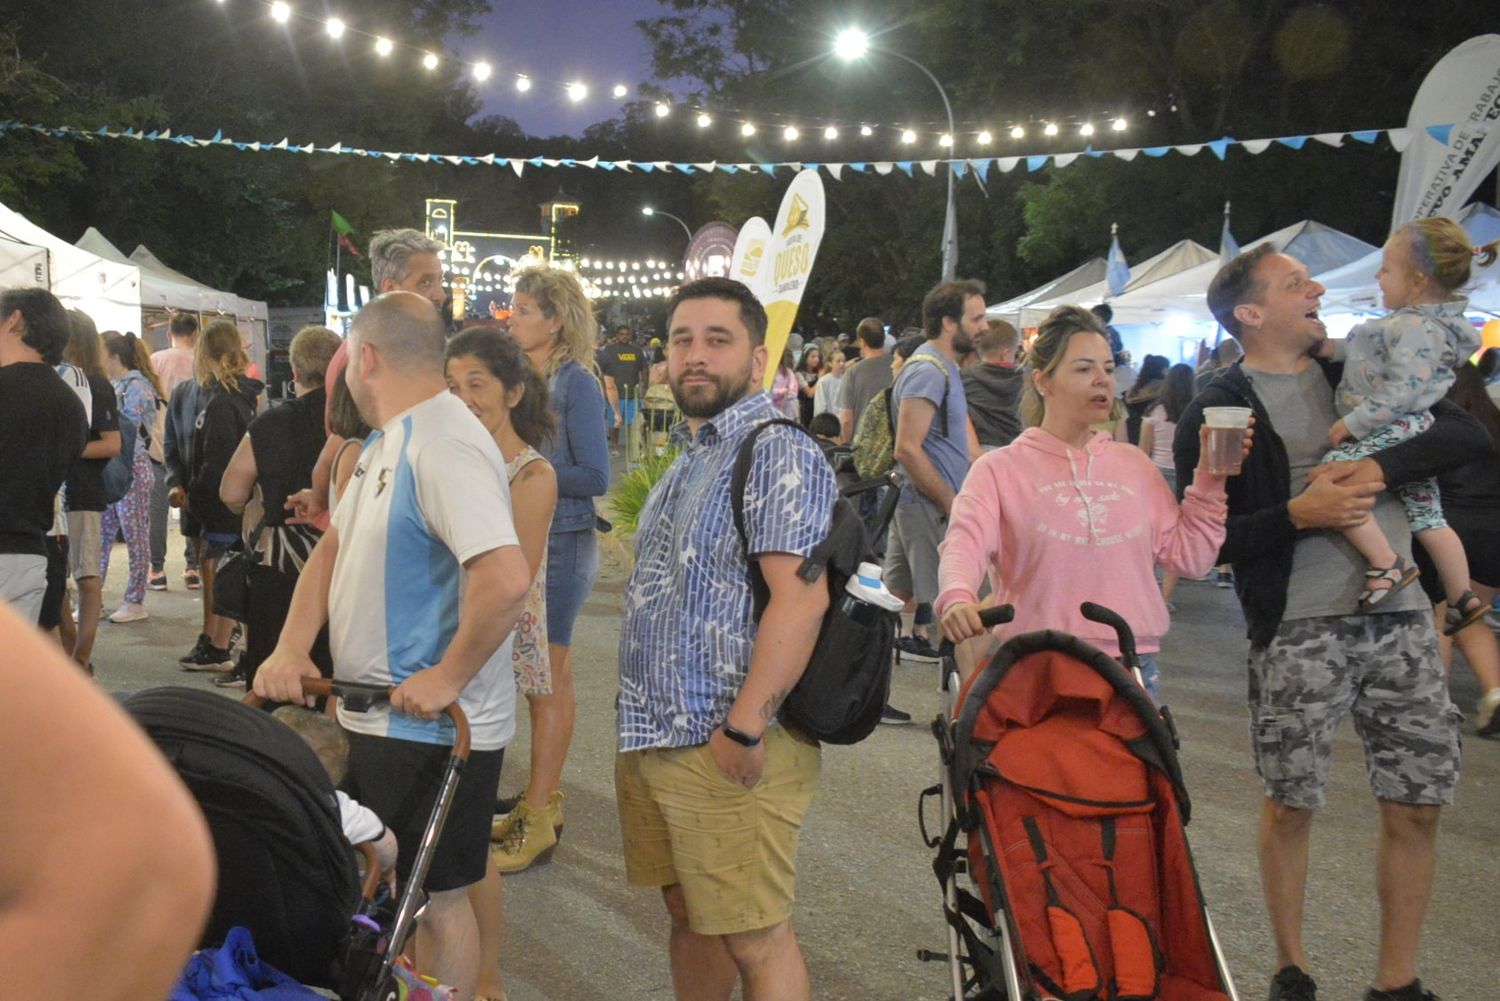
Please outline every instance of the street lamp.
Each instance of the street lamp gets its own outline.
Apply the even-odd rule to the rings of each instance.
[[[872,51],[895,57],[908,63],[922,72],[937,89],[943,101],[948,124],[947,135],[952,136],[955,131],[952,109],[946,92],[934,74],[921,63],[902,53],[873,44],[868,34],[856,27],[841,30],[836,37],[833,52],[841,61],[850,62],[861,58]],[[955,202],[955,175],[950,163],[948,172],[945,220],[942,241],[942,276],[944,281],[951,281],[956,277],[957,255],[957,236]]]
[[[691,243],[693,234],[689,226],[680,218],[670,213],[655,209],[649,206],[644,206],[641,211],[644,216],[662,216],[673,220],[681,226],[690,243]]]

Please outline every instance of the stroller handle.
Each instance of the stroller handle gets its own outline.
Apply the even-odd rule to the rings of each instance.
[[[1013,606],[1008,604],[982,609],[979,614],[980,621],[985,629],[989,630],[1008,623],[1014,619],[1015,611]],[[944,638],[939,645],[939,657],[945,659],[953,657],[954,643]]]
[[[304,696],[341,698],[352,711],[362,712],[381,702],[388,702],[394,687],[324,678],[303,677],[300,682]],[[456,702],[447,707],[444,712],[454,724],[455,734],[452,756],[461,761],[467,761],[470,749],[470,729],[466,714]],[[241,700],[250,707],[261,708],[268,701],[251,691]]]
[[[1119,614],[1108,608],[1093,602],[1084,602],[1080,607],[1080,612],[1085,618],[1097,623],[1108,626],[1114,630],[1117,636],[1122,658],[1130,665],[1135,666],[1138,661],[1133,631],[1127,622]]]

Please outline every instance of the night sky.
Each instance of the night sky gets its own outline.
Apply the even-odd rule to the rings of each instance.
[[[588,125],[614,117],[621,102],[611,96],[611,87],[620,82],[632,88],[627,100],[636,98],[635,87],[650,75],[648,44],[633,22],[664,13],[666,9],[654,0],[493,0],[493,12],[483,19],[479,34],[452,41],[457,52],[466,59],[487,58],[496,69],[492,79],[477,89],[485,103],[482,113],[503,115],[515,119],[529,135],[580,135]],[[570,102],[562,85],[576,78],[590,85],[589,97],[578,106]],[[517,93],[514,74],[525,72],[535,81],[529,93]]]

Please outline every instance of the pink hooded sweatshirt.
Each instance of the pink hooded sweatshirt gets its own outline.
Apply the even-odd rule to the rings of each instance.
[[[1198,473],[1180,508],[1160,472],[1140,448],[1113,441],[1105,432],[1096,432],[1081,452],[1041,429],[1029,428],[1009,446],[987,453],[973,465],[953,505],[941,555],[936,613],[940,616],[955,603],[973,602],[988,570],[999,602],[1015,606],[1015,621],[997,632],[1001,637],[1039,629],[1054,629],[1073,634],[1113,656],[1120,655],[1114,631],[1081,617],[1079,606],[1089,600],[1117,611],[1135,631],[1139,652],[1155,652],[1170,620],[1152,570],[1156,564],[1184,576],[1199,577],[1211,570],[1225,536],[1227,509],[1223,477]]]

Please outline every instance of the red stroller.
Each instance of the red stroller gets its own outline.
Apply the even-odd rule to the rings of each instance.
[[[1125,622],[1108,609],[1086,603],[1084,616],[1115,628],[1126,667],[1068,633],[1037,631],[1013,637],[972,677],[954,706],[934,723],[943,763],[943,783],[923,793],[943,796],[947,827],[942,837],[929,837],[920,810],[924,840],[937,851],[933,866],[944,892],[950,946],[947,953],[919,952],[920,959],[949,961],[955,1001],[1239,1001],[1202,898],[1184,828],[1191,810],[1176,755],[1177,737],[1168,712],[1159,712],[1133,674],[1137,667],[1133,636]],[[958,687],[950,656],[944,658],[944,690],[951,696]],[[986,611],[987,626],[998,625],[1012,616],[1009,607]]]

